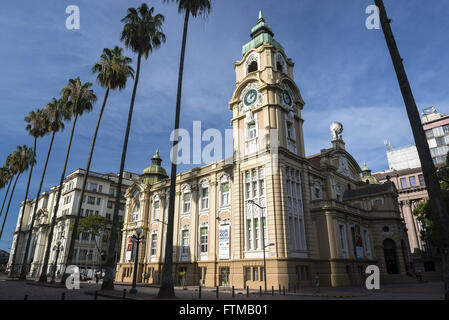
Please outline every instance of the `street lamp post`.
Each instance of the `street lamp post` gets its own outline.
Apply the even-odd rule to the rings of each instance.
[[[136,232],[137,236],[135,235],[132,236],[132,241],[137,244],[136,247],[136,252],[135,256],[134,267],[133,278],[132,287],[129,293],[132,294],[136,294],[137,292],[136,285],[137,279],[137,275],[139,247],[140,242],[144,243],[146,241],[145,240],[144,236],[140,236],[141,232],[142,234],[142,229],[137,227]]]
[[[250,203],[257,206],[257,207],[261,209],[262,213],[261,215],[262,217],[262,240],[263,246],[262,244],[263,249],[263,253],[264,273],[264,282],[265,292],[267,292],[267,286],[266,267],[266,257],[265,250],[267,247],[274,246],[274,243],[271,243],[267,245],[265,245],[265,230],[263,221],[264,217],[264,211],[266,208],[261,206],[258,204],[253,200],[248,200],[248,203]]]
[[[53,248],[54,251],[56,251],[56,255],[55,260],[53,267],[53,271],[51,283],[53,283],[55,282],[55,278],[57,266],[57,263],[59,256],[60,251],[64,248],[61,247],[61,242],[62,241],[58,240],[56,245]]]

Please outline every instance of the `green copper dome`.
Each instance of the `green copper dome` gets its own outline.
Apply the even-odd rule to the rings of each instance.
[[[159,154],[159,150],[157,150],[155,155],[152,158],[152,164],[148,167],[143,170],[142,175],[143,176],[147,176],[150,178],[151,182],[159,180],[168,177],[166,171],[161,165],[162,159],[161,159]]]
[[[261,46],[265,42],[267,42],[274,46],[274,47],[283,51],[283,47],[273,38],[274,34],[272,30],[268,25],[262,15],[262,11],[259,11],[259,18],[256,25],[251,30],[251,34],[252,40],[248,43],[243,46],[242,51],[242,57],[249,51],[254,48]]]
[[[379,182],[376,178],[371,175],[371,171],[367,166],[366,162],[364,162],[364,165],[362,169],[362,176],[361,180],[366,183],[369,184],[379,184]]]

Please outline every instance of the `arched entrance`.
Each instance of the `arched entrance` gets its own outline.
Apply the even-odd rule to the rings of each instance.
[[[383,241],[384,259],[385,257],[386,269],[388,274],[398,274],[398,266],[396,252],[396,247],[395,242],[391,239],[386,239]]]

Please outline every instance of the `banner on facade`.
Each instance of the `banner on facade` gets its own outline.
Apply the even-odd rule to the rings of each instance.
[[[222,225],[220,226],[219,227],[219,259],[230,259],[230,225]]]
[[[132,240],[132,236],[128,236],[127,241],[126,251],[126,255],[125,257],[126,261],[131,261],[132,253],[132,245],[133,247]]]

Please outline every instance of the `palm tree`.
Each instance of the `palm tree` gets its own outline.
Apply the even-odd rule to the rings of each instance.
[[[123,49],[115,45],[114,49],[104,48],[99,62],[94,65],[92,69],[93,74],[98,73],[97,82],[106,89],[104,100],[99,114],[94,135],[92,139],[91,147],[85,171],[85,175],[83,181],[80,199],[83,199],[84,196],[92,158],[98,131],[110,90],[120,89],[121,90],[125,88],[128,77],[134,78],[134,69],[129,65],[133,60],[122,55]],[[82,205],[82,201],[79,201],[71,238],[68,253],[66,266],[72,264],[75,243],[78,226]],[[61,283],[65,283],[66,277],[69,275],[64,272],[64,275],[61,280]]]
[[[16,151],[15,151],[6,159],[6,164],[10,169],[13,174],[16,174],[16,178],[13,187],[8,203],[7,209],[6,210],[5,215],[0,232],[0,239],[1,239],[8,214],[10,206],[17,182],[22,173],[28,170],[28,168],[36,163],[34,153],[32,149],[25,145],[23,146],[18,146]]]
[[[34,143],[33,148],[34,158],[36,158],[37,139],[44,136],[47,132],[48,120],[45,113],[40,108],[36,112],[32,111],[26,116],[24,120],[28,123],[26,129],[30,136],[34,137]],[[22,209],[22,213],[20,217],[19,228],[17,234],[15,249],[11,260],[11,264],[9,277],[13,277],[15,270],[15,260],[18,247],[20,243],[20,238],[22,231],[23,218],[24,218],[26,209],[29,190],[31,180],[33,171],[34,163],[31,163],[30,171]]]
[[[3,189],[7,184],[8,186],[8,187],[5,194],[1,209],[0,210],[0,218],[3,211],[4,206],[7,198],[8,193],[9,195],[9,191],[12,181],[12,175],[8,167],[7,166],[3,166],[5,167],[0,168],[0,189]]]
[[[449,218],[448,213],[436,171],[434,163],[432,159],[428,143],[414,97],[400,53],[390,25],[391,21],[388,17],[382,0],[374,0],[378,9],[380,20],[388,48],[396,74],[414,137],[417,150],[422,167],[425,183],[429,196],[429,202],[432,209],[432,216],[439,232],[442,267],[442,276],[444,284],[444,296],[445,300],[449,300]]]
[[[69,140],[63,170],[61,176],[59,187],[54,208],[53,209],[53,215],[50,224],[50,229],[45,254],[44,261],[39,280],[39,282],[47,282],[47,271],[50,254],[51,246],[53,239],[54,228],[56,223],[56,218],[63,187],[64,180],[72,142],[73,136],[78,118],[80,116],[85,112],[91,111],[94,103],[97,99],[97,98],[93,91],[89,89],[92,85],[90,82],[83,84],[79,77],[78,78],[69,80],[68,84],[62,89],[62,99],[74,120],[72,126],[71,134]]]
[[[115,202],[111,235],[108,249],[105,274],[102,286],[102,290],[113,290],[114,286],[113,281],[114,267],[116,260],[115,256],[117,236],[117,228],[119,217],[119,211],[121,195],[122,181],[127,149],[129,135],[131,123],[136,92],[139,79],[141,59],[143,55],[147,60],[150,53],[155,49],[159,48],[166,39],[165,35],[162,31],[162,25],[165,19],[163,15],[159,14],[154,15],[154,6],[150,10],[145,3],[138,8],[128,8],[126,17],[121,20],[125,24],[121,36],[121,41],[124,41],[126,47],[138,54],[136,74],[132,96],[129,111],[126,131],[121,160],[120,169],[118,180],[117,192],[115,196]]]
[[[51,102],[44,108],[45,115],[48,122],[47,126],[49,132],[52,132],[51,138],[48,150],[46,159],[41,177],[39,188],[36,197],[30,224],[29,233],[26,244],[25,249],[25,254],[23,257],[21,272],[19,278],[20,280],[26,280],[27,268],[28,261],[27,260],[32,237],[32,233],[37,212],[40,194],[42,189],[48,163],[52,148],[55,135],[58,131],[63,131],[65,127],[63,121],[64,119],[69,120],[70,116],[67,111],[65,103],[63,101],[53,98]]]
[[[190,14],[194,17],[201,16],[205,16],[210,13],[211,7],[211,0],[164,0],[164,2],[176,2],[178,5],[178,12],[185,12],[184,26],[181,50],[178,83],[176,107],[174,133],[172,165],[170,179],[171,177],[168,217],[168,222],[166,235],[165,258],[163,266],[163,271],[161,284],[158,296],[161,297],[174,297],[174,292],[172,271],[173,265],[173,239],[174,217],[174,210],[175,194],[177,167],[178,141],[178,132],[179,126],[181,105],[182,85],[184,63],[188,26]]]

